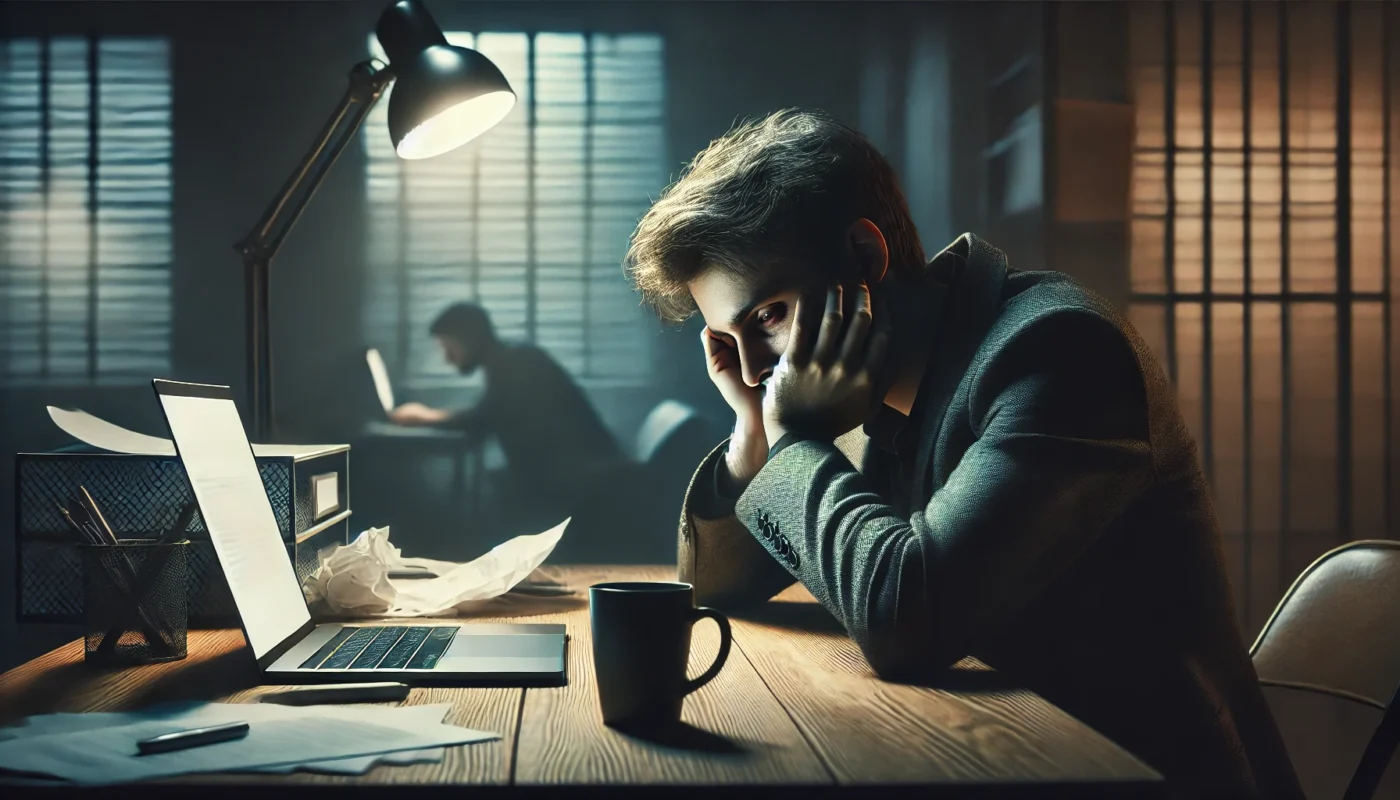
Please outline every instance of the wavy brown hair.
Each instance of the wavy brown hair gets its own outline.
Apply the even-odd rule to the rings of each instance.
[[[873,221],[887,239],[891,272],[922,267],[925,256],[893,168],[863,134],[820,111],[788,109],[739,125],[698,154],[641,219],[631,239],[623,269],[634,287],[663,320],[681,322],[696,312],[687,284],[705,270],[716,268],[744,275],[774,266],[836,269],[847,227],[860,217]]]

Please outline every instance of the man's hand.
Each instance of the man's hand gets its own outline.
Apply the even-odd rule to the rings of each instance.
[[[786,351],[769,379],[763,402],[764,431],[770,448],[787,433],[799,431],[831,440],[861,424],[871,407],[876,374],[889,348],[889,326],[881,326],[872,334],[871,296],[867,285],[859,285],[852,319],[843,320],[843,289],[840,285],[829,290],[814,344],[811,329],[818,324],[812,317],[812,299],[798,299]]]
[[[410,402],[395,408],[389,415],[390,420],[397,424],[408,426],[422,426],[439,424],[447,420],[451,416],[448,410],[432,408],[420,403]]]
[[[763,394],[762,389],[748,386],[743,379],[738,351],[706,327],[701,335],[709,377],[736,415],[736,423],[726,457],[726,465],[734,487],[741,490],[766,462],[767,448],[763,428],[762,406]]]

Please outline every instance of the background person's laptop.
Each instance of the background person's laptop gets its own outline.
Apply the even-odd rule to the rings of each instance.
[[[240,616],[247,641],[268,680],[282,683],[359,682],[372,678],[416,682],[440,681],[559,685],[565,681],[566,630],[564,625],[530,624],[456,624],[438,625],[313,623],[276,522],[229,387],[154,380],[155,390]]]
[[[375,348],[369,348],[366,352],[366,359],[372,378],[377,397],[383,409],[386,420],[396,407],[392,385],[386,365],[379,351]]]

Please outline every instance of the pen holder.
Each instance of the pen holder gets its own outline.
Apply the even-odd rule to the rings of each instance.
[[[187,654],[188,608],[187,595],[188,541],[164,544],[148,543],[107,546],[85,545],[80,547],[83,576],[83,610],[85,638],[85,661],[103,665],[136,665],[183,659]]]

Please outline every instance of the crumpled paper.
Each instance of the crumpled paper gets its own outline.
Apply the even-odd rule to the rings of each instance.
[[[413,617],[450,615],[471,610],[474,605],[507,593],[541,565],[557,545],[571,519],[566,519],[554,528],[539,534],[518,536],[499,545],[477,559],[463,564],[420,558],[404,558],[400,550],[389,542],[389,528],[371,528],[361,533],[351,544],[334,547],[318,554],[318,567],[302,584],[308,604],[323,603],[332,613],[359,616]],[[436,574],[433,578],[394,579],[394,573]]]

